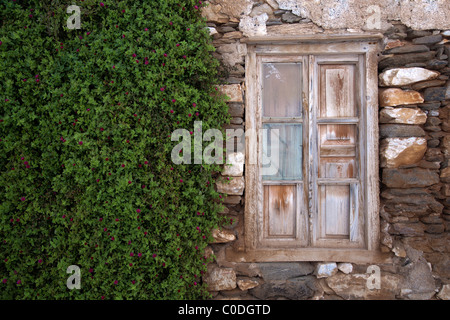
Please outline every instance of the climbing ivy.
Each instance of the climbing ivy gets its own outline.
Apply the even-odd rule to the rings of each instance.
[[[0,299],[196,299],[208,296],[201,279],[209,259],[204,256],[204,249],[210,239],[210,231],[221,223],[219,195],[214,189],[213,176],[219,169],[215,164],[173,164],[170,154],[176,142],[171,141],[171,133],[180,127],[191,131],[195,121],[202,121],[202,129],[219,128],[228,121],[226,104],[215,86],[218,82],[218,63],[211,55],[213,49],[206,24],[199,13],[203,2],[192,0],[136,1],[0,0]],[[69,290],[66,284],[70,275],[66,271],[70,265],[80,266],[80,289]],[[66,10],[72,3],[80,7],[81,29],[69,29],[67,21],[72,14]]]

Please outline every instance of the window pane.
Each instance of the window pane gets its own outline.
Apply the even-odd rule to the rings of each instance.
[[[263,117],[301,117],[302,113],[302,63],[265,63],[263,66],[263,79],[262,83],[263,101]]]
[[[302,179],[302,124],[264,124],[262,137],[263,143],[262,175],[264,180],[287,180]]]

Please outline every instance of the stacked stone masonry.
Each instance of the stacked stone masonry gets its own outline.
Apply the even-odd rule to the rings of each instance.
[[[212,231],[216,241],[208,246],[206,255],[215,255],[215,262],[209,265],[208,272],[203,279],[214,299],[450,299],[450,75],[450,26],[448,20],[450,5],[446,2],[436,3],[434,24],[430,25],[429,19],[421,25],[413,16],[431,8],[413,7],[413,1],[385,1],[380,29],[374,30],[384,34],[383,48],[379,55],[379,92],[380,214],[381,251],[392,255],[391,264],[377,264],[381,271],[381,289],[368,289],[369,266],[342,261],[241,263],[225,261],[225,248],[238,245],[243,236],[245,177],[244,155],[240,153],[230,155],[222,175],[217,181],[217,190],[225,194],[223,214],[229,219],[222,229]],[[225,84],[220,88],[230,99],[228,103],[232,122],[224,128],[245,129],[245,65],[246,45],[240,42],[244,37],[265,35],[367,32],[367,6],[357,5],[358,1],[348,1],[349,7],[343,9],[341,1],[313,1],[291,0],[211,0],[208,7],[203,9],[216,49],[215,56],[221,61]],[[358,18],[345,20],[346,14],[361,13]],[[314,3],[322,8],[314,10]],[[329,15],[323,14],[325,8],[329,11]]]

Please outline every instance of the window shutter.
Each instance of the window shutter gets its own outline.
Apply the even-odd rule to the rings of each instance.
[[[313,162],[318,164],[317,172],[311,171],[311,180],[316,191],[314,199],[317,208],[313,213],[313,245],[319,247],[360,247],[364,246],[363,237],[363,218],[360,214],[360,207],[362,203],[359,197],[362,186],[362,159],[361,147],[362,135],[361,103],[362,77],[360,73],[364,71],[358,55],[336,56],[318,56],[313,59],[314,68],[312,81],[316,95],[313,99],[311,116],[316,124],[311,133],[317,137],[317,146],[313,146]]]

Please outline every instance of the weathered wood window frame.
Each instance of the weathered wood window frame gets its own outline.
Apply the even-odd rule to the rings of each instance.
[[[312,35],[289,37],[256,37],[243,40],[247,45],[246,68],[246,132],[256,132],[256,146],[252,145],[251,136],[246,135],[245,196],[244,235],[240,244],[227,248],[227,260],[244,262],[263,261],[327,261],[374,262],[385,259],[379,250],[378,123],[378,87],[377,56],[381,34],[366,35]],[[302,129],[302,176],[298,179],[277,180],[263,179],[261,172],[263,143],[262,130],[276,124],[299,124]],[[302,76],[300,81],[302,114],[279,117],[264,113],[262,105],[262,68],[265,63],[287,63],[300,65]],[[359,164],[354,177],[342,179],[319,178],[319,130],[328,126],[354,127],[355,139],[360,141],[354,145],[355,158]],[[353,68],[355,89],[355,115],[340,117],[320,117],[319,112],[319,102],[324,92],[319,92],[321,74],[327,68]],[[320,203],[318,194],[328,187],[348,190],[350,216],[346,237],[324,237],[324,224],[318,213]],[[282,186],[292,199],[292,226],[283,235],[277,236],[277,226],[268,226],[269,186],[273,186],[272,193]],[[275,230],[270,235],[268,228]]]

